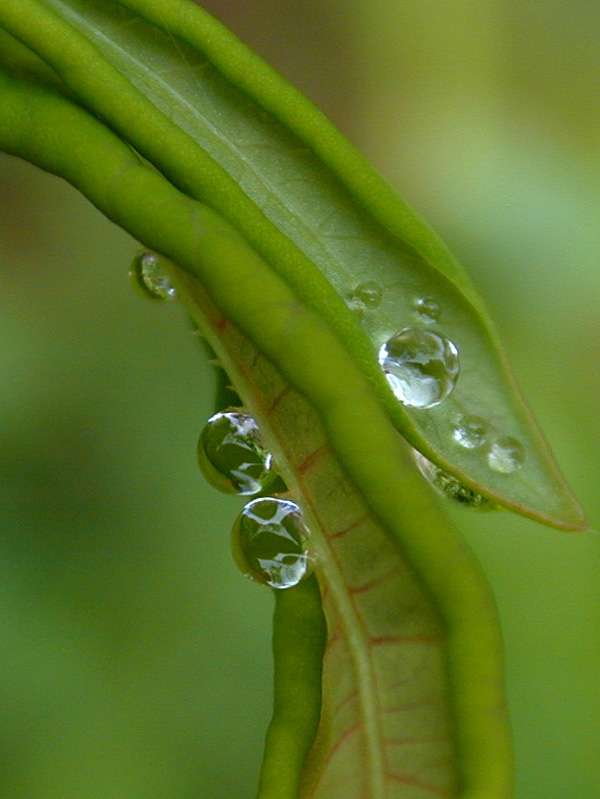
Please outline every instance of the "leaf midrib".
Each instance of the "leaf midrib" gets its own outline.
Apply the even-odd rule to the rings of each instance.
[[[294,490],[301,498],[301,504],[311,530],[319,529],[322,534],[318,542],[317,556],[329,590],[340,618],[348,644],[354,668],[363,728],[367,747],[366,757],[372,798],[377,799],[384,796],[385,772],[383,759],[384,743],[377,712],[379,703],[376,688],[377,683],[374,672],[369,639],[359,619],[339,566],[334,555],[326,532],[319,522],[310,494],[303,491],[302,484],[294,474],[295,481]]]

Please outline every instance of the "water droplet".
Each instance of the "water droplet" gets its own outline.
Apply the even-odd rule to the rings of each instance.
[[[367,281],[356,286],[350,297],[350,303],[353,309],[363,311],[377,308],[381,303],[383,292],[380,286],[376,283],[372,281]]]
[[[430,484],[440,493],[466,507],[484,510],[491,510],[496,509],[496,505],[480,494],[462,484],[458,479],[446,472],[430,461],[419,451],[413,450],[415,461],[421,473]]]
[[[462,417],[456,425],[453,431],[453,437],[456,442],[463,447],[469,449],[473,449],[479,447],[484,444],[487,438],[487,426],[485,421],[480,417],[472,415]]]
[[[416,312],[427,322],[433,322],[440,318],[441,310],[438,303],[433,297],[420,297],[414,301],[413,306]]]
[[[156,300],[172,300],[176,298],[177,291],[161,270],[159,257],[155,253],[149,252],[143,252],[134,259],[130,273],[135,285],[143,291],[144,295]]]
[[[295,586],[312,570],[313,562],[307,548],[308,530],[305,524],[299,507],[296,503],[278,498],[259,498],[250,502],[243,508],[234,525],[232,535],[232,548],[235,561],[242,572],[251,579],[278,589],[283,589]]]
[[[227,493],[235,493],[246,496],[256,494],[263,490],[277,475],[271,470],[272,456],[262,445],[257,424],[252,416],[238,411],[227,411],[216,414],[210,418],[200,434],[198,445],[198,461],[202,472],[210,484]]]
[[[457,347],[447,338],[424,328],[405,328],[390,338],[379,350],[379,362],[395,394],[402,403],[410,407],[425,409],[431,408],[442,402],[453,390],[459,374],[459,360]]]
[[[491,446],[487,456],[488,464],[492,470],[502,473],[511,473],[517,471],[523,466],[526,457],[525,450],[522,444],[518,439],[511,437],[504,437],[496,440]]]

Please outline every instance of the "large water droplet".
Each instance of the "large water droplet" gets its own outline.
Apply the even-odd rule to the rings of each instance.
[[[441,335],[424,328],[405,328],[390,338],[379,350],[379,361],[395,394],[402,403],[410,407],[425,409],[431,408],[442,402],[453,390],[459,374],[459,360],[457,348],[450,340]]]
[[[176,298],[176,290],[170,281],[161,270],[159,258],[155,253],[149,252],[145,252],[140,254],[134,259],[130,273],[137,288],[141,288],[144,294],[149,297],[156,300],[172,300]]]
[[[350,304],[353,309],[360,311],[375,309],[380,305],[383,294],[381,287],[376,283],[372,281],[367,281],[356,286],[350,296]]]
[[[304,523],[300,509],[296,503],[278,498],[258,498],[248,503],[237,518],[232,533],[232,548],[235,561],[242,572],[251,579],[278,589],[290,588],[298,584],[312,569],[312,559],[307,548],[308,530]]]
[[[496,440],[491,446],[487,456],[488,464],[494,471],[502,473],[511,473],[520,469],[524,464],[526,457],[525,449],[522,444],[518,439],[511,437],[504,437]]]
[[[438,302],[431,297],[420,297],[414,300],[413,306],[415,310],[424,321],[429,322],[433,322],[440,318],[441,310]]]
[[[466,507],[482,510],[491,510],[496,509],[496,505],[480,494],[462,484],[458,479],[446,472],[430,461],[419,451],[413,450],[415,461],[422,474],[437,491]]]
[[[242,495],[250,495],[257,494],[273,481],[276,475],[272,470],[272,456],[262,445],[257,424],[252,416],[238,411],[228,411],[215,414],[210,418],[200,434],[198,445],[198,461],[205,478],[215,487],[227,493],[236,493]]]
[[[486,422],[481,417],[473,415],[468,415],[461,418],[456,425],[453,431],[453,437],[455,441],[463,447],[469,449],[473,449],[479,447],[485,443],[488,431]]]

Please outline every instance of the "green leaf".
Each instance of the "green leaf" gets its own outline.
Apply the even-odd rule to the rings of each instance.
[[[505,799],[510,796],[511,760],[502,686],[501,642],[490,592],[462,539],[451,530],[366,379],[335,334],[246,243],[227,222],[206,207],[186,197],[145,164],[104,125],[65,98],[49,91],[4,77],[0,82],[2,118],[0,146],[69,179],[112,219],[185,267],[171,268],[183,300],[202,326],[248,407],[255,414],[286,480],[306,514],[319,564],[318,575],[325,597],[329,642],[323,672],[325,690],[319,735],[301,783],[306,796],[318,796],[323,785],[332,799],[346,799],[359,756],[370,799],[380,799],[387,788],[424,796],[459,785],[464,799]],[[288,727],[296,753],[309,746],[310,717]],[[284,720],[292,686],[286,679],[278,691]],[[413,743],[406,743],[406,726],[416,731]],[[270,747],[265,760],[266,775],[272,762]],[[341,701],[345,707],[343,719],[335,709]],[[191,272],[202,274],[202,284]]]
[[[307,762],[318,715],[322,620],[312,584],[278,600],[275,631],[276,703],[261,783],[261,799],[308,797],[421,797],[457,794],[467,799],[503,799],[511,793],[510,751],[501,682],[501,644],[490,592],[462,541],[448,526],[414,466],[407,442],[486,497],[553,525],[576,529],[585,523],[515,387],[477,293],[438,240],[370,169],[319,113],[205,13],[186,0],[2,0],[0,21],[9,33],[1,60],[16,61],[18,80],[2,79],[0,145],[67,178],[135,237],[180,265],[170,267],[185,305],[206,334],[276,456],[292,496],[301,504],[310,526],[328,631],[319,730]],[[395,333],[405,327],[436,330],[454,342],[460,351],[461,371],[456,388],[445,401],[430,409],[411,409],[396,400],[377,362],[377,350]],[[488,468],[491,443],[507,435],[520,440],[526,453],[523,468],[510,474]],[[461,448],[452,433],[464,414],[482,417],[489,430],[485,446]],[[357,308],[357,287],[374,284],[382,302]],[[296,652],[290,648],[289,625],[316,630]],[[414,305],[419,298],[434,299],[441,313],[427,323]],[[39,56],[37,60],[11,39],[12,34]]]
[[[401,434],[432,461],[487,498],[553,526],[579,530],[587,525],[582,511],[566,485],[511,376],[491,324],[470,282],[435,236],[314,108],[207,14],[186,0],[84,0],[6,0],[0,21],[45,59],[86,106],[103,118],[182,190],[210,205],[229,221],[307,305],[328,321],[371,384],[379,400]],[[394,397],[375,357],[381,345],[402,328],[423,327],[423,317],[414,308],[418,298],[433,298],[441,311],[431,328],[452,341],[459,350],[461,368],[456,388],[445,401],[429,409],[407,408]],[[510,473],[490,468],[491,448],[508,437],[523,445],[525,458],[522,467]],[[488,431],[485,445],[471,449],[458,445],[452,433],[465,415],[483,418]],[[357,286],[372,283],[383,292],[380,306],[357,315],[353,309]]]
[[[198,322],[259,425],[264,442],[273,453],[292,498],[301,505],[311,532],[311,547],[316,556],[328,632],[322,675],[323,701],[318,734],[303,773],[299,798],[308,799],[396,798],[460,795],[479,799],[511,796],[510,744],[501,685],[501,645],[493,607],[486,585],[464,544],[452,533],[402,443],[385,465],[402,473],[403,493],[396,498],[396,539],[389,536],[347,477],[329,445],[327,432],[313,406],[287,383],[267,359],[210,303],[205,290],[193,277],[171,264],[166,266],[187,309]],[[276,681],[276,727],[281,735],[267,741],[265,764],[269,779],[263,779],[259,799],[286,799],[294,797],[292,774],[280,765],[279,752],[295,739],[286,704],[296,708],[297,679]],[[397,538],[411,553],[412,533],[428,539],[429,559],[422,557],[417,574],[408,563]],[[409,532],[406,516],[414,511],[418,529]],[[291,618],[281,617],[279,625],[295,627]],[[366,468],[378,470],[371,459]],[[295,660],[282,650],[280,656]]]

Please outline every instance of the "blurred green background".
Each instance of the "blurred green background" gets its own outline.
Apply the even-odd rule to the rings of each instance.
[[[212,374],[179,308],[145,302],[131,289],[126,273],[137,246],[65,184],[9,157],[0,160],[0,447],[0,798],[5,799],[251,799],[270,705],[270,594],[240,577],[229,556],[228,530],[240,503],[206,487],[195,467],[195,440],[211,408]],[[600,335],[600,3],[590,0],[213,0],[204,4],[312,97],[443,236],[473,275],[491,307],[520,381],[593,525],[600,528],[599,455]],[[508,514],[486,515],[455,511],[494,585],[505,630],[509,692],[517,752],[518,799],[595,799],[600,796],[600,537],[554,532]]]

